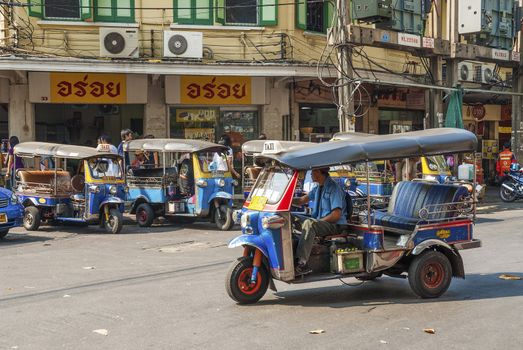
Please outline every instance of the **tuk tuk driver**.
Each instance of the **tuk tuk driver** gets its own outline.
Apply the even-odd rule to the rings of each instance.
[[[337,182],[331,179],[329,175],[329,168],[312,169],[312,179],[316,184],[308,194],[299,198],[293,199],[293,204],[299,206],[305,205],[311,200],[314,204],[312,218],[305,220],[302,226],[302,234],[300,237],[296,253],[295,272],[296,276],[308,274],[313,271],[306,266],[311,252],[315,237],[333,235],[337,233],[336,224],[346,224],[347,211],[346,204],[346,194]]]

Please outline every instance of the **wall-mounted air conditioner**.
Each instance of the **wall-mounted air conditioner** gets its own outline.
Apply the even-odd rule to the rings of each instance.
[[[474,81],[473,76],[474,78],[474,68],[472,63],[466,62],[460,62],[458,65],[458,80],[461,81]]]
[[[200,32],[191,32],[169,31],[164,31],[164,45],[163,56],[173,58],[186,58],[201,59],[203,55],[203,34]]]
[[[121,58],[139,58],[139,33],[138,29],[126,28],[105,28],[101,27],[99,32],[100,48],[100,57]]]

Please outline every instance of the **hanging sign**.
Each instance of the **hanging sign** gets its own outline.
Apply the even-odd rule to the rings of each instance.
[[[225,105],[223,104],[234,105],[246,105],[251,104],[251,77],[221,76],[182,76],[180,79],[180,99],[182,104]]]
[[[509,61],[510,56],[510,52],[508,50],[492,49],[491,54],[492,58],[494,59],[506,61]]]
[[[29,72],[29,98],[31,103],[52,103],[75,104],[123,104],[132,103],[141,104],[147,102],[147,76],[139,74],[114,74],[92,73],[69,73],[47,72]]]
[[[214,109],[176,109],[176,122],[182,123],[205,122],[212,122],[216,121],[217,117],[218,110]]]
[[[474,105],[471,110],[473,118],[477,120],[482,120],[485,116],[486,115],[486,111],[485,107],[481,104],[479,105]]]
[[[421,48],[421,37],[417,35],[410,34],[404,33],[398,33],[398,44],[400,45],[419,48],[420,46]]]

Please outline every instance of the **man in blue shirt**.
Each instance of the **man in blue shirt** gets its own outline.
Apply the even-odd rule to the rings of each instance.
[[[312,169],[312,179],[316,184],[308,194],[300,198],[294,199],[294,204],[302,206],[310,201],[314,203],[312,218],[305,220],[302,226],[302,234],[299,241],[296,253],[296,275],[303,275],[312,272],[306,265],[311,252],[315,237],[333,235],[337,233],[336,224],[345,224],[347,215],[346,200],[346,194],[340,186],[333,180],[329,177],[329,168]]]

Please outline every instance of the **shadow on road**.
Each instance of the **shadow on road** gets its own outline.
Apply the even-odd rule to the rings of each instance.
[[[465,280],[453,279],[449,290],[441,297],[437,299],[420,299],[411,291],[408,281],[404,280],[386,277],[364,283],[356,287],[344,285],[276,292],[277,300],[262,300],[255,305],[285,305],[294,306],[343,308],[354,306],[368,306],[372,308],[380,305],[397,304],[418,304],[438,302],[477,300],[513,297],[523,295],[523,280],[503,280],[498,277],[506,272],[491,274],[469,274]],[[516,276],[523,277],[523,273],[508,273]],[[347,281],[356,282],[348,278]]]

